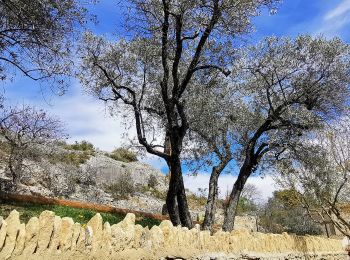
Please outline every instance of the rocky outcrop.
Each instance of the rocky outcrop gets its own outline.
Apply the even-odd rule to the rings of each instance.
[[[0,259],[145,259],[201,259],[205,260],[216,259],[344,259],[344,254],[340,240],[309,236],[299,236],[284,234],[265,234],[243,230],[230,232],[218,232],[212,235],[207,231],[200,231],[198,225],[190,230],[180,227],[174,227],[169,220],[163,221],[159,226],[155,226],[150,229],[135,225],[135,218],[134,214],[128,214],[122,222],[111,226],[103,221],[99,214],[95,215],[87,224],[83,226],[69,218],[60,218],[47,211],[42,213],[39,218],[33,218],[25,225],[19,223],[18,212],[13,211],[5,220],[1,221],[0,236],[5,232],[4,246],[0,246]]]
[[[133,185],[139,187],[147,186],[149,179],[154,175],[158,182],[155,188],[160,192],[166,192],[167,186],[166,176],[158,170],[142,162],[134,162],[128,163],[117,161],[104,155],[104,152],[97,152],[91,158],[79,166],[58,162],[53,162],[46,160],[32,162],[27,160],[24,174],[21,179],[22,184],[18,188],[17,193],[29,195],[41,195],[46,197],[67,198],[74,200],[114,206],[120,208],[125,208],[153,213],[161,213],[161,211],[164,201],[148,194],[137,192],[128,199],[115,199],[108,191],[107,186],[117,182],[122,175],[128,174],[132,180]],[[0,191],[11,191],[13,185],[11,177],[5,170],[4,164],[0,162]]]

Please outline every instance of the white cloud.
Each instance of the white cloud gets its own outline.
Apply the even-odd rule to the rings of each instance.
[[[261,193],[262,195],[262,200],[266,201],[270,196],[271,198],[273,193],[276,189],[275,182],[271,176],[268,175],[263,178],[257,176],[253,176],[248,179],[247,183],[254,184]],[[210,175],[202,173],[195,176],[190,176],[188,175],[184,176],[184,181],[186,189],[187,188],[192,192],[197,193],[199,188],[208,188],[209,181]],[[224,196],[231,191],[233,185],[237,177],[231,175],[225,174],[220,176],[219,181],[220,197]]]
[[[349,24],[350,20],[350,0],[344,0],[334,8],[330,10],[323,15],[323,20],[321,21],[316,21],[318,22],[314,24],[318,28],[315,32],[316,35],[321,34],[329,38],[337,36],[341,36],[341,32],[344,27]]]
[[[122,119],[117,117],[111,117],[108,112],[103,103],[86,96],[79,92],[70,97],[58,99],[53,106],[48,109],[52,113],[59,116],[66,124],[66,127],[70,136],[70,141],[76,141],[87,140],[92,143],[97,147],[103,150],[110,151],[119,146],[123,143],[123,133],[126,131],[122,123]]]
[[[119,147],[127,141],[123,134],[126,133],[131,137],[135,136],[136,131],[132,128],[126,130],[122,122],[122,118],[117,116],[111,117],[103,102],[96,99],[83,93],[80,84],[75,84],[69,89],[69,93],[63,96],[49,95],[51,93],[40,93],[37,89],[33,87],[26,89],[22,89],[20,85],[18,88],[9,88],[6,94],[10,104],[17,105],[23,104],[32,105],[46,110],[52,115],[57,116],[65,125],[66,130],[69,135],[69,142],[86,140],[92,143],[101,150],[112,151],[115,147]]]
[[[324,15],[324,20],[331,20],[339,18],[341,16],[342,16],[350,11],[350,0],[343,0],[342,2],[333,9],[326,13],[325,17]]]

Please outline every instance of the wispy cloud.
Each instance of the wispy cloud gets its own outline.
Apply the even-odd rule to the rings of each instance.
[[[346,26],[350,23],[350,0],[342,0],[339,4],[332,9],[331,10],[327,10],[323,16],[322,15],[322,20],[316,23],[318,28],[315,33],[316,34],[322,34],[327,37],[336,37],[334,36],[341,37],[347,37],[347,35],[343,35],[342,32]]]
[[[327,12],[324,17],[324,20],[329,20],[336,19],[350,12],[350,0],[343,0],[342,2],[333,9]]]

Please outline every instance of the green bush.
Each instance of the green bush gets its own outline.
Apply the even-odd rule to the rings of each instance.
[[[126,199],[129,197],[134,195],[135,191],[135,187],[133,181],[130,174],[126,173],[119,176],[116,182],[108,186],[107,187],[107,191],[111,193],[114,199]]]
[[[95,152],[95,148],[94,148],[93,144],[87,141],[83,140],[84,141],[78,142],[76,140],[74,144],[68,144],[64,145],[65,148],[69,150],[82,151],[86,151]]]
[[[127,163],[130,162],[138,161],[137,156],[135,153],[125,148],[116,148],[112,153],[108,154],[109,157],[115,160],[125,162]]]
[[[50,159],[51,163],[55,163],[60,162],[68,164],[72,164],[76,166],[80,166],[78,165],[83,164],[90,159],[90,157],[95,155],[95,150],[94,145],[86,141],[76,142],[74,143],[76,144],[68,144],[63,141],[57,144],[61,146],[67,150],[69,150],[65,152],[60,154],[55,154],[50,157]]]
[[[156,187],[159,183],[157,177],[153,174],[151,174],[148,180],[148,184],[147,184],[149,188],[151,188],[155,189]]]

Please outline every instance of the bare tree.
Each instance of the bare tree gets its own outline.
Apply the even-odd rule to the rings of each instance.
[[[65,136],[64,135],[62,124],[58,119],[51,117],[44,111],[35,109],[34,107],[25,106],[21,108],[15,107],[5,108],[0,111],[0,136],[7,144],[9,148],[6,160],[8,167],[13,179],[14,187],[16,189],[21,180],[24,165],[24,161],[38,155],[42,156],[47,150],[47,145],[60,139]]]
[[[72,47],[78,26],[83,24],[86,10],[78,4],[78,1],[72,0],[55,0],[49,1],[33,0],[29,1],[23,0],[0,0],[0,80],[11,78],[16,70],[21,72],[26,76],[34,80],[50,81],[48,85],[51,86],[53,82],[58,84],[63,90],[66,83],[63,78],[69,74],[73,64],[70,58]]]
[[[310,216],[317,222],[323,224],[331,222],[343,234],[350,237],[350,227],[349,218],[343,210],[350,201],[348,194],[350,191],[349,179],[350,175],[350,121],[348,117],[344,118],[323,130],[312,133],[313,139],[305,142],[289,153],[289,157],[280,163],[280,169],[282,173],[277,180],[280,186],[294,189],[298,192],[300,201],[308,211]]]
[[[279,158],[283,152],[293,146],[298,138],[308,130],[320,127],[329,119],[339,117],[343,112],[349,97],[350,69],[349,54],[349,46],[338,39],[326,40],[319,37],[314,39],[308,36],[300,36],[296,40],[280,39],[273,37],[268,38],[245,53],[241,62],[242,74],[234,80],[233,88],[242,93],[242,100],[246,107],[247,114],[242,121],[241,144],[240,172],[231,192],[223,226],[223,230],[228,231],[232,230],[237,206],[241,193],[248,178],[264,160]]]
[[[192,221],[189,213],[183,181],[180,156],[183,148],[183,142],[190,124],[187,113],[187,105],[191,91],[196,88],[206,88],[212,85],[212,79],[222,79],[230,74],[229,67],[234,52],[233,43],[234,37],[247,32],[251,28],[250,17],[257,15],[260,8],[276,1],[270,0],[247,0],[243,1],[217,0],[174,1],[166,0],[161,1],[147,0],[130,0],[130,16],[133,20],[128,27],[131,31],[131,37],[113,42],[87,34],[81,55],[83,59],[82,69],[80,77],[83,84],[101,100],[112,102],[121,111],[132,117],[135,121],[138,142],[150,153],[163,158],[167,163],[171,171],[170,183],[166,201],[170,218],[174,225],[179,225],[179,220],[183,226],[192,227]],[[164,139],[169,139],[171,146],[168,154],[164,152]],[[178,205],[178,211],[176,207],[176,200]]]

